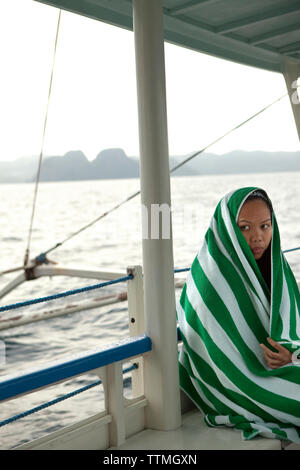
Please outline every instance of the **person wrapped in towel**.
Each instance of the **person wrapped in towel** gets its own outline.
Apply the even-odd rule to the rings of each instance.
[[[183,343],[179,355],[180,386],[204,414],[205,423],[210,426],[229,426],[242,431],[243,439],[248,440],[258,435],[300,443],[300,361],[296,359],[300,351],[300,299],[299,290],[292,271],[281,250],[279,231],[271,201],[263,189],[247,186],[227,194],[217,206],[201,248],[193,262],[177,306],[177,318]]]

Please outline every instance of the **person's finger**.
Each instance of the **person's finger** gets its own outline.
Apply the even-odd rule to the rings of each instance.
[[[278,343],[271,338],[269,337],[268,336],[267,340],[272,346],[280,352],[280,351],[285,352],[286,348],[285,348],[279,343]]]
[[[268,361],[267,359],[267,363],[270,368],[274,369],[279,367],[285,364],[283,363],[285,362],[280,361],[270,360]]]
[[[265,356],[268,356],[266,357],[277,359],[278,357],[278,353],[276,353],[267,348],[265,345],[261,344],[262,349],[264,350]]]

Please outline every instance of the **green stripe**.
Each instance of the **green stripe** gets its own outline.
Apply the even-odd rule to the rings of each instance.
[[[256,429],[253,429],[251,425],[249,426],[249,430],[247,429],[243,429],[243,439],[247,441],[248,440],[255,438],[256,436],[260,434],[260,431]]]
[[[277,253],[280,253],[279,238],[278,228],[275,217],[274,219],[273,233],[272,256],[272,263],[273,267],[272,271],[273,277],[272,302],[271,322],[271,326],[270,335],[275,341],[280,339],[283,330],[283,326],[282,321],[280,314],[280,306],[282,297],[283,281],[283,268],[282,266],[281,253],[278,257]]]
[[[239,210],[242,203],[250,193],[260,188],[254,187],[246,187],[237,190],[232,194],[227,204],[229,210],[234,219],[236,219]]]
[[[215,418],[217,415],[216,416],[212,415],[206,415],[204,419],[206,423],[209,427],[211,427],[220,426],[216,423]]]

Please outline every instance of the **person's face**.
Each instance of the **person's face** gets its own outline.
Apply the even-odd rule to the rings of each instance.
[[[237,223],[243,234],[256,260],[259,260],[267,249],[272,238],[273,229],[271,216],[269,207],[262,199],[257,199],[246,202],[242,207],[240,211]]]

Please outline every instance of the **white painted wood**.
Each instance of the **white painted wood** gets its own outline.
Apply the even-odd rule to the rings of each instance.
[[[117,446],[123,444],[126,438],[138,433],[144,429],[144,410],[148,403],[147,399],[143,396],[133,399],[127,399],[123,397],[123,383],[122,362],[118,362],[96,369],[92,372],[99,377],[102,382],[105,398],[105,411],[74,424],[27,443],[21,445],[15,448],[22,450],[28,449],[37,450],[101,450],[106,449],[113,445]]]
[[[65,276],[87,278],[103,280],[103,281],[116,279],[120,277],[124,277],[126,275],[122,272],[116,272],[108,270],[98,270],[93,267],[90,268],[85,266],[81,268],[79,267],[65,266],[57,264],[53,264],[36,266],[32,261],[28,266],[30,268],[34,268],[34,274],[36,278],[44,276],[53,276],[60,275]],[[24,271],[14,279],[7,284],[4,288],[0,290],[0,299],[6,295],[17,287],[17,286],[26,281],[26,275]]]
[[[133,279],[128,281],[127,285],[128,299],[128,306],[129,324],[130,336],[137,336],[145,333],[146,330],[144,308],[144,297],[143,278],[142,267],[140,266],[127,267],[127,274],[133,274]],[[138,368],[132,371],[132,396],[137,397],[144,394],[144,361],[142,356],[134,361],[138,366]]]
[[[169,163],[165,79],[162,6],[162,0],[133,0],[133,10],[137,82],[139,126],[141,196],[143,212],[147,215],[142,217],[144,289],[147,332],[152,341],[153,347],[151,354],[145,356],[144,380],[145,384],[145,396],[150,400],[146,412],[146,425],[151,428],[168,430],[177,428],[181,422],[177,352],[177,334],[176,327],[172,237],[171,222],[169,238],[164,238],[163,226],[159,227],[158,238],[152,238],[151,234],[156,233],[152,213],[153,206],[158,204],[163,207],[171,208]]]
[[[26,277],[24,272],[23,272],[20,274],[14,279],[8,283],[5,287],[1,289],[0,294],[0,298],[2,298],[13,290],[21,284],[26,281]]]
[[[143,275],[141,266],[127,267],[127,275],[131,274],[135,277],[127,282],[128,306],[129,320],[130,336],[137,336],[145,333],[146,328],[145,324],[144,303]]]
[[[297,80],[300,76],[300,65],[291,59],[290,60],[286,59],[283,73],[285,80],[294,117],[299,139],[300,141],[300,98],[299,89],[296,88],[297,84]]]
[[[110,364],[106,368],[107,377],[106,388],[106,392],[107,414],[112,415],[112,421],[109,426],[109,439],[110,445],[118,446],[125,442],[126,437],[125,426],[125,412],[124,408],[123,385],[122,363],[120,362]]]
[[[54,276],[58,275],[74,277],[87,278],[103,280],[111,280],[126,276],[125,272],[116,272],[108,270],[99,270],[92,267],[83,266],[83,267],[68,266],[56,264],[51,264],[47,265],[43,265],[35,267],[35,273],[36,277],[47,276]]]
[[[145,428],[145,408],[148,404],[148,400],[143,396],[137,399],[133,399],[129,400],[125,399],[125,403],[127,403],[125,409],[125,419],[126,439],[144,430]]]
[[[51,434],[16,447],[17,450],[94,450],[107,449],[109,445],[109,429],[108,427],[112,420],[112,416],[103,412],[96,415],[64,428]]]

